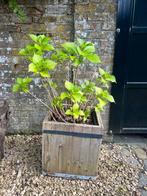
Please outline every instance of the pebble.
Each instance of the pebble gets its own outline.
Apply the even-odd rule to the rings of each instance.
[[[99,160],[98,167],[98,175],[96,180],[92,180],[86,181],[82,180],[70,180],[58,178],[43,176],[41,172],[41,136],[36,135],[30,136],[20,136],[7,136],[5,144],[5,157],[2,161],[0,165],[0,195],[5,196],[18,196],[48,196],[52,195],[59,196],[80,196],[100,196],[104,195],[109,196],[128,196],[132,195],[136,196],[140,196],[139,181],[138,183],[139,174],[142,168],[139,164],[131,164],[130,161],[126,162],[126,157],[129,157],[130,159],[134,159],[134,157],[130,151],[126,150],[126,146],[115,144],[110,148],[111,144],[103,144],[101,150],[101,154]],[[127,154],[123,153],[120,153],[124,151]]]

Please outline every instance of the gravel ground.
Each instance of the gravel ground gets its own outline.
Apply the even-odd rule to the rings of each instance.
[[[32,136],[22,136],[19,135],[15,136],[10,136],[6,137],[5,152],[5,157],[0,164],[0,196],[48,196],[52,195],[59,196],[80,196],[112,196],[110,195],[119,196],[140,196],[138,185],[139,172],[143,169],[141,164],[134,158],[134,154],[132,153],[130,148],[126,146],[113,144],[102,144],[101,154],[98,166],[98,176],[96,180],[91,180],[87,181],[60,179],[62,178],[44,177],[41,173],[41,136],[36,135]]]

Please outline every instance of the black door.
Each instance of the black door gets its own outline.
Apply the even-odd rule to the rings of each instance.
[[[112,85],[112,93],[116,100],[116,104],[111,105],[110,114],[110,123],[109,129],[113,131],[113,133],[147,133],[147,0],[118,0],[118,16],[116,34],[115,56],[114,61],[114,73],[117,79],[117,85]]]

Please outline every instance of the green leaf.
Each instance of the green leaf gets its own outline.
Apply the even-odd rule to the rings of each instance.
[[[84,112],[84,120],[85,122],[90,115],[90,109],[86,109]]]
[[[115,76],[112,75],[108,73],[107,72],[104,76],[105,80],[116,83],[116,79]]]
[[[81,49],[79,48],[81,47],[77,47],[77,53],[78,51],[79,55],[83,55],[83,53]]]
[[[106,99],[111,102],[115,102],[115,101],[112,95],[108,95],[107,94]]]
[[[35,42],[39,41],[38,40],[38,36],[37,36],[33,34],[29,34],[30,38]]]
[[[108,91],[104,90],[106,91],[103,91],[103,94],[102,94],[104,98],[110,102],[115,102],[115,101],[112,95],[110,95]]]
[[[74,60],[73,58],[73,64],[74,62],[73,66],[75,67],[79,67],[79,66],[83,61],[83,59],[79,59],[75,58]]]
[[[54,47],[50,44],[46,44],[48,45],[44,46],[43,50],[46,51],[50,51],[54,50]]]
[[[62,47],[68,51],[70,53],[72,53],[77,54],[77,50],[76,46],[74,42],[66,42],[62,44]]]
[[[37,44],[34,44],[34,47],[38,50],[42,50],[41,46]]]
[[[14,84],[12,89],[14,93],[15,92],[19,92],[17,91],[24,92],[29,92],[28,84],[29,86],[29,84],[32,80],[33,79],[28,77],[26,78],[18,78],[16,79],[16,83]]]
[[[105,71],[101,68],[99,68],[99,72],[102,77],[102,79],[103,79],[110,82],[115,82],[116,84],[116,80],[115,76]]]
[[[79,116],[79,112],[75,112],[74,111],[73,116],[76,121],[78,119],[80,115]]]
[[[42,60],[42,56],[35,54],[34,55],[32,60],[34,61],[32,62],[36,64],[41,62]]]
[[[45,59],[45,67],[49,70],[54,70],[54,69],[57,64],[57,63],[51,60],[47,59]]]
[[[12,91],[15,93],[19,91],[20,87],[18,84],[14,84],[12,88]]]
[[[94,45],[92,46],[86,46],[84,50],[85,53],[89,54],[90,53],[94,53],[95,51],[95,46]]]
[[[59,96],[54,98],[53,97],[52,105],[58,107],[59,108],[63,108],[63,105]]]
[[[73,112],[79,110],[79,104],[75,103],[72,108],[73,110]]]
[[[74,84],[68,81],[65,81],[65,88],[70,91],[72,91],[74,88]]]
[[[41,44],[43,44],[44,40],[46,37],[46,36],[42,34],[43,35],[39,35],[38,38],[38,42]],[[47,39],[47,41],[48,41],[48,40]]]
[[[72,96],[74,100],[74,102],[81,102],[81,97],[82,99],[83,93],[81,92],[74,92],[72,95]]]
[[[101,68],[99,68],[100,75],[104,75],[106,72]]]
[[[99,105],[102,109],[107,103],[106,101],[100,98],[98,98],[99,104]]]
[[[69,94],[66,92],[62,92],[60,96],[61,100],[64,100],[65,98],[69,98]]]
[[[23,83],[27,83],[27,84],[31,82],[32,82],[32,78],[27,77],[23,79]]]
[[[85,116],[85,115],[84,111],[80,110],[79,113],[80,116]]]
[[[19,52],[19,55],[26,55],[27,54],[25,49],[21,49]]]
[[[85,56],[90,62],[95,63],[101,63],[100,57],[96,54],[89,54]]]
[[[103,92],[102,88],[98,87],[95,87],[96,96],[97,95],[98,95],[102,93],[103,93]]]
[[[23,79],[18,77],[16,80],[16,83],[21,84],[23,83]]]
[[[38,72],[37,68],[35,64],[31,63],[30,65],[29,63],[29,70],[28,68],[29,72],[37,73]]]
[[[57,88],[57,84],[55,82],[51,81],[49,81],[49,84],[51,88],[56,89]]]
[[[101,108],[100,108],[98,103],[95,107],[95,110],[98,114],[101,110]]]
[[[50,75],[48,71],[41,71],[40,74],[42,77],[48,77],[49,79]]]
[[[67,115],[73,115],[72,111],[69,109],[64,113]]]

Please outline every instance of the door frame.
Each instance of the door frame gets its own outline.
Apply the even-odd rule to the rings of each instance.
[[[115,39],[114,59],[113,62],[113,74],[115,75],[117,83],[112,85],[111,92],[114,97],[116,103],[114,104],[110,104],[109,128],[108,132],[113,132],[113,134],[123,134],[122,130],[123,116],[124,96],[125,80],[125,76],[127,73],[127,66],[125,66],[127,63],[127,53],[128,53],[127,49],[127,45],[129,36],[129,32],[131,24],[131,19],[133,7],[132,6],[134,5],[133,0],[117,0],[118,5],[117,12],[116,28]]]

